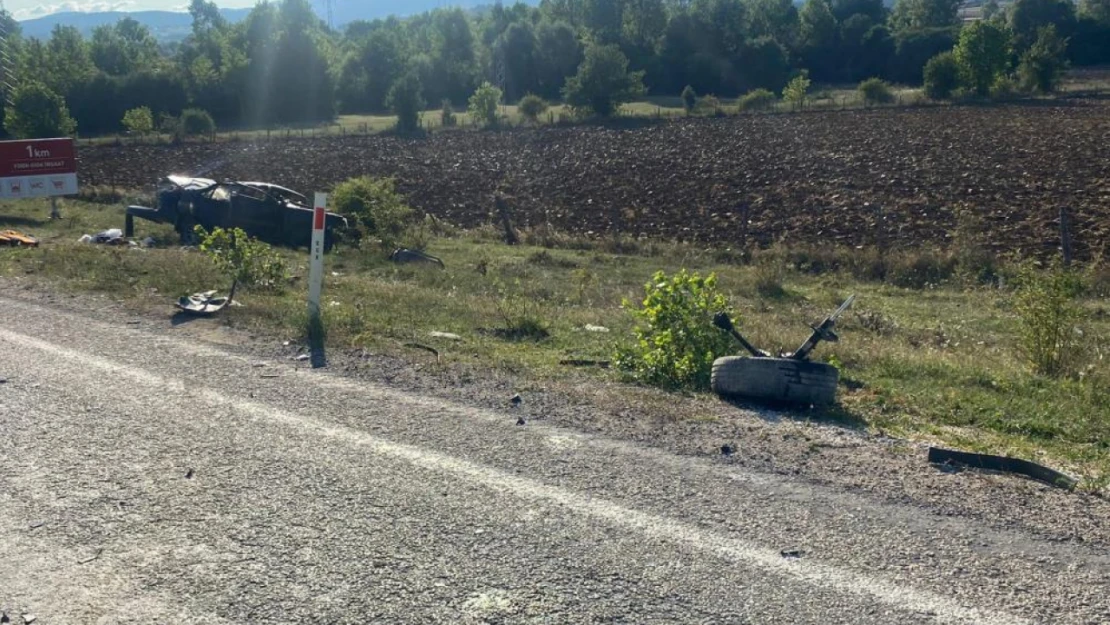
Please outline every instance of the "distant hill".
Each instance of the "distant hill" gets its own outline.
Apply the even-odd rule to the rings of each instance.
[[[107,12],[63,12],[20,22],[25,37],[47,39],[57,24],[77,27],[87,38],[97,26],[114,23],[126,17],[132,17],[149,28],[160,42],[174,42],[185,38],[191,31],[191,17],[188,13],[164,11],[147,11],[129,12],[111,11]],[[334,21],[338,27],[357,20],[370,20],[387,17],[391,15],[408,16],[443,7],[454,6],[471,9],[492,4],[492,0],[335,0]],[[222,14],[231,22],[237,22],[249,15],[250,9],[221,9]],[[326,17],[323,0],[311,0],[321,18]],[[526,0],[528,4],[538,4],[538,0]]]

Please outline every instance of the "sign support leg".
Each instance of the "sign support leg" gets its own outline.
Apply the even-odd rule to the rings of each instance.
[[[52,195],[51,200],[51,214],[50,218],[53,220],[57,220],[61,219],[60,209],[59,211],[57,197]]]

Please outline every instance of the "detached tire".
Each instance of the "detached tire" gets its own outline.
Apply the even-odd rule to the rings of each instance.
[[[723,397],[751,399],[809,405],[828,405],[835,402],[839,372],[833,365],[776,358],[725,357],[714,361],[711,380],[712,391]]]

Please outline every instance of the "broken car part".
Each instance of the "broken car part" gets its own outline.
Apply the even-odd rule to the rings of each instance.
[[[833,330],[839,318],[856,299],[853,294],[835,311],[821,323],[811,327],[812,333],[796,351],[773,357],[770,353],[755,347],[740,334],[726,313],[718,313],[713,320],[715,326],[731,335],[752,356],[719,358],[713,364],[711,386],[714,392],[723,397],[782,402],[805,405],[826,405],[834,403],[839,376],[837,368],[829,364],[809,362],[809,357],[821,341],[838,342],[839,338]]]

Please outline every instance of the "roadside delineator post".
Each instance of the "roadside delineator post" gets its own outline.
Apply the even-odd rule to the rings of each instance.
[[[318,322],[320,318],[320,301],[322,289],[326,216],[327,194],[323,193],[316,193],[315,195],[310,254],[309,286],[308,305],[310,319],[314,322]]]

